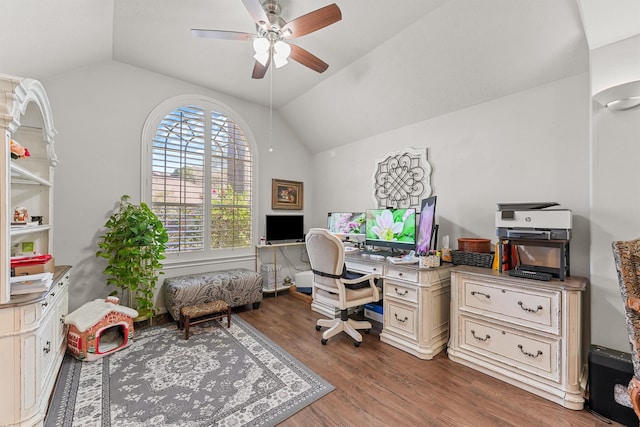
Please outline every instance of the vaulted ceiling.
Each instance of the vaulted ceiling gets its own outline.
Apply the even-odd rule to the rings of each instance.
[[[335,1],[342,11],[343,20],[294,41],[329,64],[329,69],[321,75],[293,61],[261,80],[252,79],[253,53],[250,42],[194,38],[190,28],[210,28],[255,33],[255,23],[240,0],[2,0],[0,35],[0,72],[42,79],[105,60],[118,61],[264,105],[269,103],[269,87],[272,83],[274,105],[310,151],[319,151],[526,89],[588,71],[588,44],[594,46],[632,35],[635,20],[627,14],[603,11],[599,0],[401,0],[393,2],[380,0],[317,1],[279,0],[286,22]],[[635,0],[616,0],[620,4],[636,12]]]

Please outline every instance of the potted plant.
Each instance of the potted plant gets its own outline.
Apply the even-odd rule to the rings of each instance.
[[[140,316],[136,321],[152,318],[155,313],[154,302],[154,296],[155,286],[162,267],[161,260],[165,259],[164,254],[168,238],[166,230],[162,223],[144,202],[137,205],[130,203],[128,195],[122,195],[118,211],[111,215],[105,225],[106,233],[99,238],[97,256],[108,259],[108,265],[103,271],[108,276],[107,285],[115,285],[120,289],[123,301],[128,297],[128,305],[137,310]]]

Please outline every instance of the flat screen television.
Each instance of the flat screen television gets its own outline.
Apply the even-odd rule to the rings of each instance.
[[[436,245],[435,238],[437,238],[435,235],[436,228],[435,215],[437,196],[432,196],[422,200],[421,205],[421,211],[419,216],[416,246],[416,252],[420,255],[426,254],[429,250],[434,249]]]
[[[370,209],[366,211],[365,227],[366,233],[366,239],[365,244],[377,247],[383,247],[404,250],[414,250],[416,242],[416,209],[412,208],[388,208],[384,209]]]
[[[266,215],[265,229],[267,242],[287,242],[304,241],[304,215]]]
[[[327,229],[332,233],[337,234],[342,240],[365,241],[365,212],[329,212],[327,219]]]

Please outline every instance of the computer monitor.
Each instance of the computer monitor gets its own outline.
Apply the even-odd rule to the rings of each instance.
[[[344,240],[355,241],[365,241],[365,212],[329,212],[327,219],[327,228],[330,232],[335,234]]]
[[[366,218],[365,222],[366,238],[365,244],[370,246],[393,248],[403,250],[414,250],[416,241],[416,210],[413,208],[388,208],[384,209],[370,209],[366,211]]]
[[[432,196],[422,200],[421,205],[421,210],[419,218],[416,248],[416,252],[421,255],[426,254],[429,250],[434,249],[436,245],[435,238],[435,232],[436,228],[435,215],[437,196]]]

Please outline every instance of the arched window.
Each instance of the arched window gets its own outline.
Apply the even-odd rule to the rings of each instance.
[[[143,135],[148,144],[143,160],[147,166],[148,188],[151,208],[161,220],[168,232],[167,255],[195,253],[204,254],[213,251],[251,247],[253,240],[253,181],[254,163],[250,142],[244,129],[219,105],[210,100],[197,99],[183,100],[178,106],[175,99],[160,105],[147,121]]]

